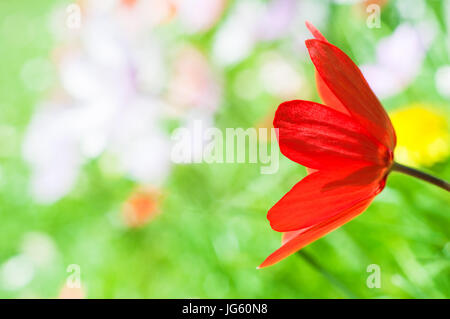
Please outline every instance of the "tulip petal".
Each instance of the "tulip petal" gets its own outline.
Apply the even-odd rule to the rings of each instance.
[[[327,42],[328,42],[327,40],[317,28],[308,21],[305,21],[305,24],[308,29],[311,33],[316,39],[321,40]]]
[[[301,233],[305,232],[307,230],[312,227],[307,227],[299,230],[286,232],[282,233],[282,245],[283,245],[289,241],[294,238]]]
[[[278,138],[281,152],[290,159],[304,166],[315,169],[325,169],[339,166],[352,167],[377,164],[381,166],[386,164],[389,157],[387,149],[376,141],[356,120],[349,116],[323,105],[307,101],[294,100],[282,103],[277,109],[274,120],[274,127],[278,129]]]
[[[293,232],[292,231],[279,249],[278,249],[269,256],[264,261],[258,268],[266,267],[274,264],[294,253],[314,241],[320,238],[339,227],[351,220],[363,212],[370,204],[373,199],[373,197],[361,201],[355,204],[341,213],[321,223],[315,225],[304,230]]]
[[[351,115],[347,109],[331,91],[320,76],[318,72],[316,72],[316,84],[319,95],[324,104],[342,113],[346,114],[350,116]]]
[[[353,62],[345,53],[335,46],[322,40],[310,39],[305,42],[317,71],[325,84],[334,95],[347,109],[352,116],[375,137],[378,141],[392,151],[395,146],[396,140],[395,133],[389,118],[379,101],[369,86],[358,67]]]
[[[322,222],[344,211],[358,203],[379,193],[382,188],[382,182],[385,176],[385,170],[375,166],[370,166],[361,168],[355,171],[343,170],[337,172],[333,171],[319,171],[309,175],[304,178],[299,182],[270,209],[267,216],[271,226],[275,231],[284,232],[299,230]]]

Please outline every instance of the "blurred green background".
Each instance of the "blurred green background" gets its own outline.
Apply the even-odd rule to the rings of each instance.
[[[195,118],[205,119],[219,128],[268,127],[276,106],[284,100],[297,98],[319,101],[314,84],[314,69],[302,42],[308,37],[303,20],[311,20],[329,40],[350,55],[362,69],[394,121],[399,137],[398,162],[415,166],[449,181],[450,177],[449,141],[450,57],[450,6],[448,1],[256,1],[105,1],[101,6],[98,1],[0,1],[0,298],[47,298],[68,297],[109,298],[450,298],[449,195],[442,190],[406,176],[392,174],[385,189],[363,215],[303,249],[306,257],[296,254],[271,267],[256,271],[256,267],[280,245],[280,235],[271,230],[265,216],[268,209],[305,175],[305,169],[281,156],[279,172],[261,176],[259,164],[173,164],[167,156],[171,131]],[[128,105],[143,100],[158,105],[148,124],[140,103],[129,120]],[[381,288],[369,288],[366,283],[369,264],[380,265]],[[81,288],[66,287],[74,270],[69,265],[79,265]],[[80,26],[71,27],[66,21],[80,7]],[[149,138],[142,140],[143,153],[132,144],[143,135]],[[377,9],[368,4],[373,3],[380,9],[380,24],[375,21]],[[137,130],[132,119],[144,119]]]

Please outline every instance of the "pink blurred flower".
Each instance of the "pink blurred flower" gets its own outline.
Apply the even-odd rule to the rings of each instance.
[[[106,152],[114,154],[117,158],[121,168],[128,177],[141,183],[162,183],[169,172],[170,166],[169,150],[171,141],[159,124],[166,107],[159,94],[164,86],[164,62],[159,52],[160,48],[158,41],[150,43],[137,41],[133,32],[127,32],[113,16],[118,7],[87,1],[84,6],[85,18],[76,42],[70,37],[70,46],[56,55],[63,92],[62,98],[44,103],[37,110],[26,133],[23,148],[24,157],[29,162],[32,169],[31,183],[32,193],[37,202],[52,203],[65,195],[74,187],[83,163]],[[155,67],[154,69],[140,68],[142,64]]]
[[[185,29],[190,33],[201,32],[206,31],[212,27],[218,20],[221,16],[227,4],[228,0],[173,0],[177,9],[177,17]]]
[[[283,36],[287,34],[291,27],[294,19],[297,13],[299,1],[293,0],[274,0],[269,3],[266,11],[262,17],[258,24],[258,37],[262,40],[273,40]]]
[[[180,49],[174,61],[172,78],[169,84],[169,88],[168,99],[173,105],[183,109],[194,108],[202,109],[211,113],[216,110],[220,103],[221,91],[217,77],[210,66],[204,54],[193,46],[185,46]]]
[[[428,48],[434,36],[434,28],[426,24],[415,26],[407,24],[402,24],[395,30],[393,34],[385,38],[381,39],[377,47],[376,62],[372,64],[367,64],[360,67],[362,71],[375,93],[381,98],[389,97],[399,93],[409,85],[415,78],[420,70]]]

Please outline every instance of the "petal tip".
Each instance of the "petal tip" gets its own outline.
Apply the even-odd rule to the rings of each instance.
[[[328,42],[324,36],[321,33],[313,24],[306,20],[305,23],[306,26],[311,33],[314,37],[316,39],[321,40],[327,42]]]

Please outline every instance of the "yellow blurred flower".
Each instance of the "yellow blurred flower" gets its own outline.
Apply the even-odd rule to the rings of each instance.
[[[397,134],[397,146],[395,150],[395,159],[400,163],[413,166],[430,166],[447,158],[450,154],[450,137],[448,125],[446,117],[435,110],[432,106],[425,104],[413,104],[405,108],[394,112],[390,116]]]

